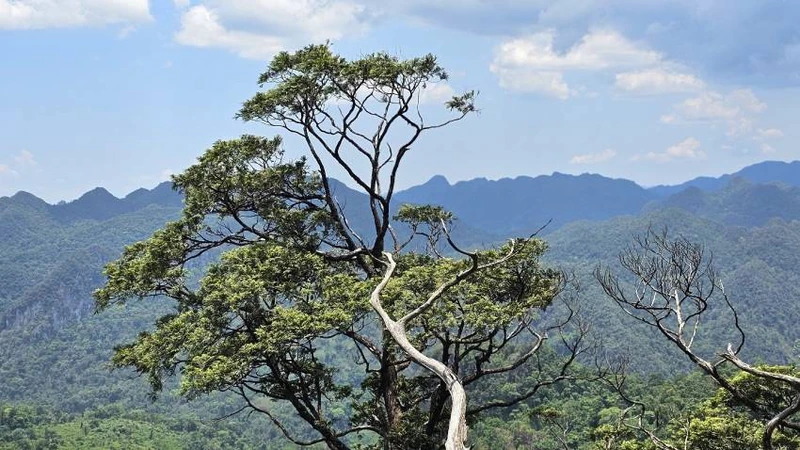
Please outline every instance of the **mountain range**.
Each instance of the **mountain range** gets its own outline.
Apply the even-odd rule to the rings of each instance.
[[[587,288],[582,294],[584,312],[605,339],[605,349],[629,353],[642,371],[670,372],[685,362],[680,354],[665,353],[663,343],[647,330],[632,324],[597,289],[590,274],[597,264],[614,264],[618,252],[650,226],[666,226],[711,248],[749,333],[748,354],[778,364],[796,357],[800,342],[800,310],[795,302],[800,296],[800,163],[765,162],[719,178],[698,178],[676,186],[642,187],[631,181],[592,174],[506,178],[498,180],[477,179],[450,184],[442,175],[396,194],[395,203],[439,203],[457,216],[456,237],[472,247],[491,245],[512,236],[529,234],[550,221],[543,235],[551,247],[546,262],[574,272]],[[106,404],[145,404],[146,383],[129,375],[109,374],[105,367],[113,347],[147,328],[168,306],[138,301],[100,315],[93,315],[91,292],[103,282],[102,265],[118,256],[125,245],[145,238],[180,213],[183,198],[165,182],[153,189],[139,189],[120,199],[99,187],[73,201],[52,205],[24,191],[0,200],[0,401],[23,401],[78,412]],[[357,226],[368,228],[362,194],[336,182],[336,195]],[[710,352],[727,338],[726,317],[712,317],[706,326]],[[176,402],[159,406],[171,411]]]
[[[716,177],[699,177],[677,185],[645,188],[629,180],[610,178],[596,174],[571,175],[559,173],[534,177],[523,176],[493,180],[478,178],[451,184],[444,176],[436,175],[425,183],[396,193],[395,206],[404,203],[444,205],[469,227],[494,235],[523,234],[537,229],[546,222],[551,221],[548,231],[553,231],[563,225],[576,220],[602,220],[621,215],[636,214],[653,202],[689,208],[703,208],[701,197],[720,190],[732,182],[747,181],[753,184],[771,184],[758,194],[768,196],[781,192],[777,184],[800,187],[800,161],[788,162],[768,161],[746,167],[737,172]],[[105,220],[153,205],[177,209],[182,205],[180,195],[172,189],[170,182],[164,182],[151,189],[138,189],[119,199],[100,186],[91,190],[75,200],[51,205],[30,193],[21,191],[10,197],[0,197],[0,214],[13,206],[24,207],[40,212],[57,221],[69,223],[82,220]],[[344,204],[357,203],[363,195],[341,183],[335,183],[336,194]]]

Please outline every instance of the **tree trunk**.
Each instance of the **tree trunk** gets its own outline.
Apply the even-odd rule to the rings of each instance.
[[[465,443],[467,436],[467,429],[465,417],[466,413],[466,394],[462,384],[454,372],[444,364],[423,354],[409,342],[404,325],[393,320],[383,308],[380,298],[380,293],[390,280],[396,266],[391,254],[384,253],[388,261],[388,267],[381,282],[375,288],[370,297],[370,303],[381,318],[386,329],[396,343],[413,361],[431,371],[442,380],[447,387],[451,397],[451,412],[445,446],[445,450],[467,450]]]
[[[383,344],[383,353],[381,356],[381,365],[379,374],[380,378],[380,384],[379,388],[381,393],[386,415],[386,426],[387,436],[384,442],[384,450],[393,450],[390,437],[399,427],[402,416],[402,412],[396,391],[397,381],[397,372],[393,356],[392,348],[396,345],[390,334],[384,330],[382,338]]]

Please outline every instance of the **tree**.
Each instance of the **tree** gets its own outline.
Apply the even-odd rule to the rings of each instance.
[[[322,443],[333,449],[349,448],[357,437],[383,448],[438,448],[444,440],[448,449],[464,449],[468,420],[489,409],[510,406],[535,394],[542,387],[570,377],[569,366],[582,351],[586,328],[566,320],[544,329],[535,327],[538,314],[561,292],[564,276],[538,263],[547,246],[534,236],[513,239],[499,248],[472,252],[458,247],[451,234],[454,217],[438,205],[392,205],[401,162],[423,134],[461,120],[475,111],[473,91],[452,97],[444,106],[449,115],[432,124],[425,120],[421,104],[427,88],[448,78],[433,56],[402,60],[379,52],[349,61],[332,53],[328,45],[314,45],[293,53],[279,53],[258,80],[265,89],[244,103],[237,117],[276,128],[304,148],[309,159],[288,160],[282,149],[282,139],[251,136],[216,143],[195,164],[172,180],[186,198],[182,217],[144,241],[128,246],[119,260],[106,266],[107,284],[95,293],[99,311],[134,298],[169,297],[176,308],[132,342],[117,348],[113,362],[147,375],[155,392],[162,388],[164,378],[181,371],[181,392],[190,397],[214,391],[230,391],[242,397],[246,408],[265,414],[295,445]],[[486,386],[485,378],[524,369],[529,382],[510,392],[485,392],[468,408],[465,391]],[[565,343],[560,364],[543,364],[539,351],[553,332]],[[364,194],[343,199],[348,190],[330,176],[335,167]],[[308,426],[304,431],[282,414],[288,406]]]
[[[656,232],[651,229],[645,235],[636,237],[633,245],[620,254],[619,262],[633,279],[622,279],[609,269],[598,268],[595,273],[605,293],[630,317],[655,329],[716,383],[728,395],[727,405],[745,408],[751,416],[764,422],[760,446],[765,450],[773,450],[773,434],[781,428],[790,435],[789,439],[800,431],[800,423],[790,420],[800,409],[800,374],[791,368],[763,366],[755,367],[740,358],[746,336],[740,324],[739,316],[724,287],[713,265],[713,258],[702,245],[692,242],[684,237],[670,238],[667,231]],[[712,315],[726,315],[730,318],[733,342],[713,350],[699,350],[698,338],[704,336],[700,328],[701,320]],[[691,432],[708,432],[718,418],[702,423],[695,419],[686,427],[683,447],[673,446],[645,428],[642,420],[647,406],[633,399],[626,399],[637,412],[636,430],[646,433],[657,448],[667,450],[687,447],[692,441]],[[619,378],[611,383],[621,394],[624,381]],[[697,443],[689,448],[701,448]],[[707,344],[706,349],[714,348]]]

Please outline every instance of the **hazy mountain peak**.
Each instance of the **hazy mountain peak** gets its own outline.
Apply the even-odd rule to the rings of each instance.
[[[10,197],[4,197],[0,198],[0,204],[13,205],[19,205],[41,210],[47,208],[49,205],[42,199],[26,191],[19,191]]]
[[[746,167],[734,173],[722,175],[718,177],[701,176],[680,184],[671,186],[663,185],[655,186],[649,189],[654,194],[664,197],[678,192],[690,187],[697,187],[705,191],[715,191],[726,187],[730,181],[736,178],[745,179],[752,183],[760,184],[777,182],[792,186],[800,186],[800,161],[785,162],[781,161],[764,161]]]
[[[103,187],[95,187],[95,188],[85,193],[74,202],[80,201],[97,200],[120,200]]]
[[[39,204],[40,203],[47,203],[43,200],[33,194],[26,191],[19,191],[9,198],[16,202],[33,203]]]
[[[451,185],[445,176],[436,174],[426,182],[420,186],[435,187],[448,187]]]
[[[151,204],[156,204],[164,206],[182,206],[182,195],[178,192],[174,190],[172,182],[168,181],[159,184],[151,189],[140,188],[128,194],[123,200],[128,203],[133,208],[140,207],[144,207]]]
[[[147,194],[147,193],[152,192],[151,191],[145,188],[138,188],[125,196],[124,199],[128,199],[137,198]]]

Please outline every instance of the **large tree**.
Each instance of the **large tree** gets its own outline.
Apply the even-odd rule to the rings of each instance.
[[[471,252],[457,246],[450,232],[454,217],[439,206],[392,205],[402,161],[426,132],[457,122],[475,111],[473,91],[452,97],[439,112],[424,104],[432,87],[448,78],[433,56],[402,60],[379,52],[350,61],[332,53],[328,45],[314,45],[293,53],[279,53],[258,80],[263,90],[244,103],[237,117],[274,128],[309,157],[290,161],[284,154],[282,139],[251,136],[216,143],[173,182],[186,198],[182,216],[146,240],[129,246],[118,260],[106,266],[107,284],[95,293],[99,310],[136,298],[163,297],[174,299],[175,309],[132,342],[118,348],[112,362],[146,374],[156,392],[166,377],[180,371],[182,393],[189,397],[214,391],[230,391],[242,397],[246,407],[264,414],[296,444],[323,443],[333,449],[349,448],[357,438],[382,448],[464,448],[469,418],[489,409],[510,406],[535,394],[540,388],[568,377],[570,364],[582,350],[583,327],[566,333],[567,320],[547,328],[535,327],[539,311],[549,306],[564,285],[562,274],[539,265],[546,244],[532,236],[515,239],[500,247]],[[514,389],[491,393],[485,378],[524,369]],[[560,334],[565,347],[558,362],[544,362],[539,352],[550,334]],[[361,192],[356,196],[330,176],[335,171]],[[307,426],[301,430],[284,414],[288,406]],[[467,390],[482,390],[467,406]],[[428,112],[439,121],[425,120]]]

